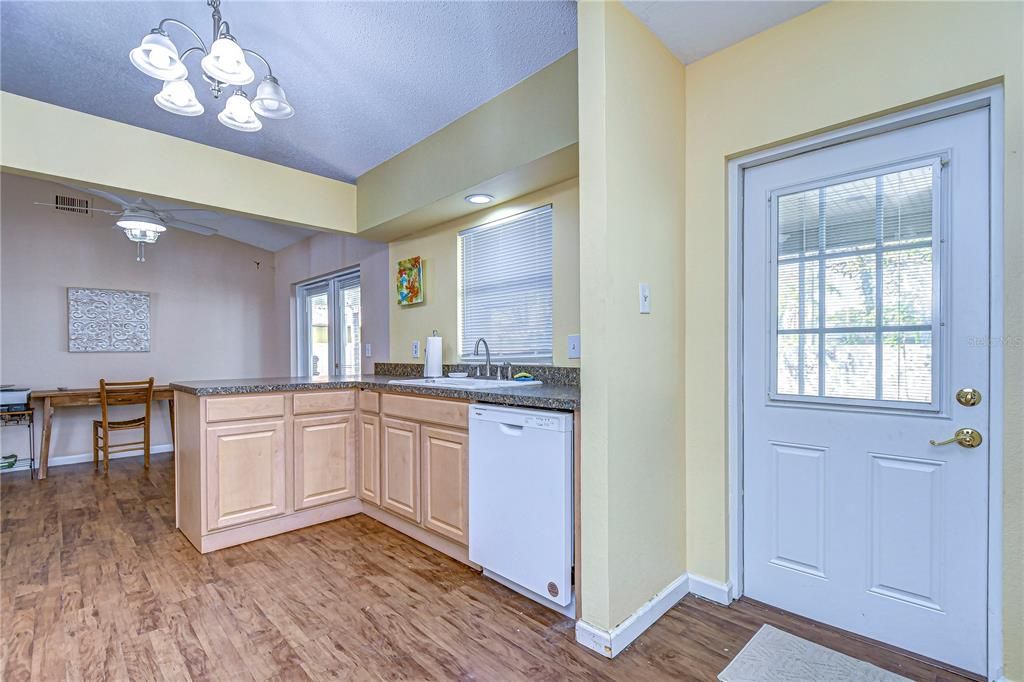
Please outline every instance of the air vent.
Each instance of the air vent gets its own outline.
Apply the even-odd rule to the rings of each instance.
[[[55,206],[56,210],[83,214],[89,214],[89,200],[87,199],[63,195],[55,195]]]

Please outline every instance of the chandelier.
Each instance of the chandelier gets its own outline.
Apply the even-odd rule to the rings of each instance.
[[[229,23],[223,19],[219,9],[220,0],[207,0],[207,6],[212,7],[213,37],[209,50],[198,32],[183,22],[172,18],[165,18],[142,39],[139,46],[129,53],[130,62],[145,74],[163,81],[162,89],[154,97],[154,102],[162,109],[182,116],[199,116],[205,111],[188,79],[188,70],[185,65],[185,59],[196,52],[203,55],[200,61],[202,75],[215,99],[219,99],[226,89],[235,88],[226,99],[224,108],[218,115],[218,120],[227,127],[244,132],[257,132],[263,127],[260,118],[285,119],[295,114],[267,60],[257,52],[240,46],[230,31]],[[187,30],[200,45],[190,47],[180,54],[164,28],[170,23]],[[267,73],[256,89],[255,97],[251,98],[239,87],[253,82],[256,75],[245,59],[247,53],[265,64]]]

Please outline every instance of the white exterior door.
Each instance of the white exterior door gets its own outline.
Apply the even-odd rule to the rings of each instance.
[[[751,598],[981,674],[986,668],[989,375],[989,174],[988,109],[979,109],[747,169],[744,174],[743,245],[743,539],[744,593]],[[952,438],[960,428],[960,441],[931,445]]]

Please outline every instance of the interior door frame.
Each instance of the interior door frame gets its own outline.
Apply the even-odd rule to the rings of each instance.
[[[744,172],[748,169],[778,160],[977,109],[989,109],[990,194],[989,331],[991,405],[987,437],[990,444],[988,499],[987,672],[989,680],[999,680],[1003,673],[1002,569],[1003,565],[1003,485],[1004,357],[1002,344],[991,341],[1002,338],[1004,331],[1003,205],[1004,185],[1004,110],[1002,85],[989,81],[967,92],[937,99],[809,137],[748,153],[740,153],[728,158],[727,168],[728,194],[728,377],[727,381],[728,415],[728,567],[729,573],[728,596],[731,601],[743,595],[743,348],[742,328],[743,316],[743,218]]]

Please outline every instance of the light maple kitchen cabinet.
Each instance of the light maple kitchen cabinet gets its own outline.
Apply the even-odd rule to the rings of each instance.
[[[468,462],[469,448],[468,435],[466,431],[424,425],[421,429],[421,441],[423,526],[464,545],[468,544]]]
[[[339,414],[299,416],[294,418],[293,436],[294,440],[293,461],[294,509],[305,509],[313,506],[355,497],[356,426],[354,412]]]
[[[374,473],[379,474],[379,511],[366,505],[363,512],[465,562],[469,525],[468,510],[468,401],[463,401],[398,393],[381,392],[374,397],[360,396],[361,441],[360,474],[362,500],[376,502],[373,496]],[[373,430],[379,430],[379,451],[374,452]],[[379,458],[379,465],[374,469],[374,455]]]
[[[360,466],[358,494],[362,500],[379,506],[381,502],[380,497],[380,441],[381,437],[380,416],[373,414],[360,414],[358,418],[359,446],[359,460]]]
[[[358,513],[361,508],[356,473],[358,451],[355,389],[319,389],[314,390],[274,391],[205,396],[175,391],[176,526],[203,553]]]
[[[249,522],[286,514],[285,474],[286,468],[285,423],[283,418],[238,423],[229,422],[208,427],[206,433],[206,456],[207,530],[212,531]]]
[[[410,421],[384,416],[381,420],[380,478],[381,486],[381,507],[393,513],[416,523],[420,523],[420,424]]]

